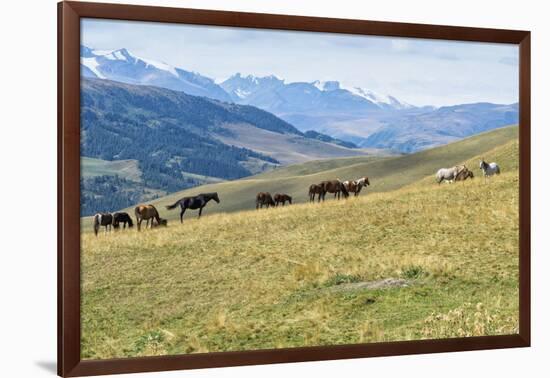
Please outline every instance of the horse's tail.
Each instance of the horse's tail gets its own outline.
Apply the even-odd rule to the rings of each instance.
[[[97,237],[100,226],[100,214],[96,214],[93,219],[93,226],[95,237],[96,235]]]
[[[341,190],[346,198],[347,197],[349,196],[349,193],[347,189],[343,183],[340,183]]]
[[[175,202],[175,203],[171,205],[167,205],[166,208],[167,210],[171,210],[174,209],[180,204],[181,200],[181,199]]]

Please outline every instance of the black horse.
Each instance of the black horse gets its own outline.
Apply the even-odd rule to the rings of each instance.
[[[202,193],[196,196],[190,197],[185,197],[177,201],[173,204],[165,207],[169,210],[171,210],[175,208],[179,205],[181,209],[180,218],[180,222],[183,223],[183,216],[187,208],[194,210],[199,209],[199,213],[198,217],[200,218],[203,209],[210,200],[213,200],[220,204],[220,201],[217,192],[211,193]]]
[[[133,223],[132,219],[127,212],[115,212],[113,215],[113,226],[116,230],[120,228],[120,223],[124,224],[123,225],[123,227],[125,230],[127,223],[129,228],[133,227]]]

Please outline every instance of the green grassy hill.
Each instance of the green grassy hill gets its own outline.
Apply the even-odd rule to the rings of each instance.
[[[205,185],[174,193],[151,202],[157,207],[163,218],[179,221],[179,210],[168,211],[164,207],[185,196],[195,195],[202,192],[218,192],[221,200],[221,204],[209,203],[203,212],[204,215],[253,209],[255,208],[255,197],[258,192],[264,191],[286,193],[293,196],[295,203],[308,202],[308,189],[310,185],[328,179],[339,178],[343,180],[369,176],[371,184],[361,195],[394,190],[434,174],[440,167],[449,167],[465,161],[471,157],[487,153],[492,149],[518,137],[518,126],[510,126],[485,133],[454,143],[413,154],[390,157],[356,157],[316,161],[284,167],[273,171],[238,180]],[[90,218],[83,218],[83,229],[90,229]],[[473,171],[479,162],[472,162],[470,167]],[[194,211],[185,216],[192,217],[198,215]],[[133,214],[133,207],[125,210]],[[485,157],[490,160],[490,154]]]
[[[379,192],[343,201],[329,201],[319,204],[302,204],[267,210],[216,214],[155,230],[118,232],[96,237],[89,233],[82,235],[82,357],[86,359],[258,349],[518,333],[518,157],[517,128],[507,128],[418,154],[337,168],[331,174],[346,172],[355,175],[364,168],[382,187]],[[487,181],[477,178],[461,183],[437,185],[433,179],[433,169],[466,161],[473,169],[481,153],[488,160],[498,161],[504,173]],[[269,182],[257,179],[218,184],[223,201],[229,190],[239,193],[238,183],[255,189]],[[278,185],[293,185],[294,176],[276,179]],[[324,176],[322,172],[313,174],[295,187]],[[399,170],[400,176],[383,171],[378,164]],[[392,186],[400,189],[383,192]]]
[[[81,169],[84,178],[107,175],[105,176],[113,176],[117,175],[122,178],[132,181],[141,182],[141,172],[139,168],[137,160],[122,160],[110,161],[85,157],[81,157]]]

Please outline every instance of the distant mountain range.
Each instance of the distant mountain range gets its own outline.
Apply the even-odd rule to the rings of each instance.
[[[389,96],[383,96],[361,88],[346,89],[341,87],[340,83],[336,81],[330,81],[324,82],[316,81],[309,83],[304,82],[286,83],[282,79],[272,76],[260,78],[249,75],[245,77],[238,73],[221,83],[221,87],[229,94],[233,102],[243,104],[253,105],[269,111],[275,114],[334,112],[352,112],[356,114],[366,115],[373,111],[388,109],[394,110],[411,108],[412,106]]]
[[[191,95],[206,97],[228,103],[253,106],[267,111],[284,120],[302,132],[314,131],[323,135],[317,140],[325,140],[328,136],[336,143],[342,144],[341,140],[361,147],[390,149],[407,153],[451,142],[484,131],[518,122],[518,103],[506,105],[485,103],[463,104],[438,108],[431,106],[417,107],[400,100],[393,96],[380,94],[361,87],[343,87],[338,81],[288,82],[273,75],[264,77],[244,76],[238,73],[218,84],[213,79],[160,62],[135,56],[125,49],[103,51],[81,46],[81,72],[84,77],[106,79],[131,84],[150,85],[184,92]]]

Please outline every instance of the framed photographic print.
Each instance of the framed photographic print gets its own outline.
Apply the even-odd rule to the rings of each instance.
[[[91,375],[530,346],[530,32],[520,31],[107,4],[63,2],[59,4],[58,92],[59,122],[58,374],[62,376]]]

